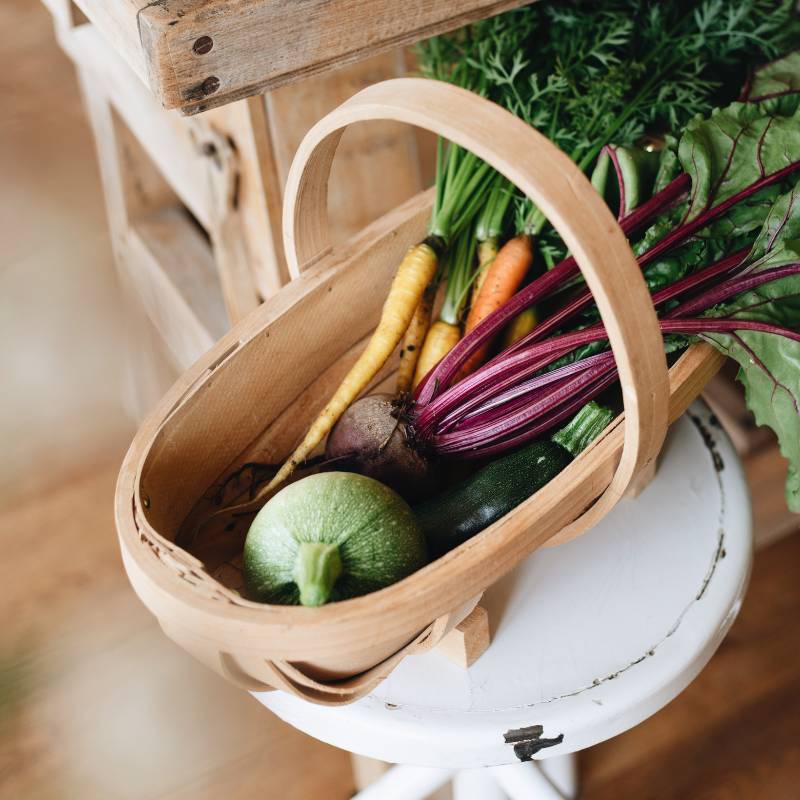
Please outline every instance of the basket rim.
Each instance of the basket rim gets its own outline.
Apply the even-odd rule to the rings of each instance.
[[[261,305],[238,323],[192,366],[180,376],[142,423],[123,459],[115,491],[115,520],[126,569],[134,582],[130,569],[135,569],[158,592],[161,601],[195,622],[191,627],[200,632],[210,616],[224,622],[261,630],[264,626],[303,627],[344,623],[359,619],[377,617],[391,607],[422,607],[420,630],[433,619],[451,611],[456,604],[444,602],[436,589],[436,579],[459,562],[475,564],[464,556],[471,551],[485,563],[492,565],[476,583],[473,577],[470,594],[477,594],[505,574],[520,560],[581,515],[585,507],[575,506],[574,513],[563,514],[551,495],[582,472],[589,460],[603,459],[613,475],[624,438],[623,414],[618,415],[603,434],[546,486],[478,535],[398,582],[375,592],[315,608],[260,603],[231,596],[229,603],[205,595],[147,551],[151,542],[168,550],[178,549],[192,559],[191,554],[164,538],[147,523],[138,482],[158,431],[214,374],[216,369],[232,359],[284,310],[302,301],[309,287],[324,279],[337,264],[337,252],[330,252],[282,290],[267,304]],[[677,418],[700,391],[686,391],[685,385],[694,370],[706,368],[715,372],[722,360],[709,345],[692,345],[670,370],[670,420]],[[553,513],[563,518],[550,535],[497,535],[514,519],[525,528],[525,518],[546,494]],[[607,487],[594,481],[589,506]],[[402,205],[409,206],[429,200],[430,189]],[[197,562],[209,580],[228,591]],[[455,570],[463,577],[470,569]],[[516,549],[507,548],[509,541],[516,543]],[[454,582],[452,571],[446,580]]]

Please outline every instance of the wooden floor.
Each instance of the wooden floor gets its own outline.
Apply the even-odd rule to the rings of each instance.
[[[120,565],[110,505],[121,450],[101,469],[79,477],[38,500],[8,509],[0,522],[0,631],[0,798],[107,800],[236,800],[346,798],[353,789],[347,755],[288,728],[245,694],[233,689],[170,643],[132,593]],[[760,549],[743,611],[723,646],[694,684],[666,709],[625,735],[583,753],[581,758],[586,800],[734,800],[794,800],[800,792],[800,532]]]
[[[230,687],[167,640],[131,590],[122,570],[113,526],[112,497],[121,451],[101,470],[79,478],[42,499],[8,510],[0,521],[0,631],[0,797],[4,800],[212,800],[346,798],[352,788],[347,754],[321,744],[279,722],[247,694]]]
[[[55,480],[108,457],[108,443],[130,435],[132,421],[126,417],[123,400],[126,377],[125,328],[91,132],[84,116],[73,67],[55,43],[50,16],[38,0],[0,0],[0,30],[14,32],[0,38],[0,56],[6,68],[0,70],[0,257],[0,385],[0,504],[48,489]]]

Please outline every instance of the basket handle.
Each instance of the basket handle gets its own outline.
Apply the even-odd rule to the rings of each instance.
[[[669,390],[667,368],[659,326],[647,287],[625,236],[607,206],[577,166],[559,148],[518,117],[474,93],[443,82],[416,78],[400,78],[368,86],[319,121],[307,134],[296,153],[286,184],[283,218],[284,245],[290,273],[294,278],[331,251],[327,209],[327,188],[332,162],[341,135],[349,124],[372,120],[395,120],[426,129],[470,150],[525,192],[555,227],[574,257],[597,303],[618,368],[625,410],[624,443],[619,465],[607,489],[587,512],[568,527],[573,537],[602,517],[617,502],[640,472],[656,458],[666,434]]]

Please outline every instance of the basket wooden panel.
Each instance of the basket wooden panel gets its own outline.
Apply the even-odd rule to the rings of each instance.
[[[320,703],[348,702],[370,690],[405,654],[429,647],[471,610],[479,594],[547,540],[575,535],[608,510],[640,468],[648,465],[660,447],[667,419],[681,414],[722,361],[709,346],[693,346],[670,371],[669,388],[655,316],[635,260],[612,216],[577,168],[551,144],[500,108],[451,86],[403,79],[367,89],[317,125],[301,148],[287,190],[287,255],[298,245],[294,282],[243,320],[176,383],[139,431],[123,464],[116,495],[116,516],[125,565],[136,591],[160,621],[166,633],[228,679],[247,688],[279,687]],[[275,606],[251,603],[210,576],[203,563],[176,544],[186,523],[208,507],[208,490],[248,460],[278,460],[289,452],[374,327],[394,271],[407,247],[423,237],[432,200],[426,192],[381,219],[344,247],[331,251],[325,230],[324,185],[339,133],[351,121],[389,117],[425,126],[474,150],[530,193],[568,242],[598,300],[620,368],[626,410],[592,446],[537,494],[476,537],[401,582],[370,595],[318,608]]]

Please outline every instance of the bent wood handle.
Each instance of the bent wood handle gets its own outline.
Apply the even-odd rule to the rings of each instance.
[[[331,251],[327,210],[327,185],[333,158],[342,133],[350,124],[372,120],[400,121],[426,129],[475,153],[527,194],[552,223],[575,258],[600,311],[618,367],[624,404],[624,443],[620,461],[611,483],[591,508],[569,526],[570,539],[597,522],[613,507],[642,470],[657,457],[666,433],[669,390],[666,361],[656,315],[641,272],[625,236],[603,200],[571,159],[541,134],[514,115],[482,97],[449,84],[426,79],[404,78],[379,83],[364,89],[319,121],[303,139],[292,164],[286,186],[283,221],[285,252],[293,278]]]

